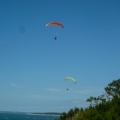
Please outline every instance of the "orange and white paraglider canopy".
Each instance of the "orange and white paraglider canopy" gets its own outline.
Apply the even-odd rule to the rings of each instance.
[[[48,27],[52,25],[59,26],[63,28],[64,28],[63,24],[62,24],[59,22],[48,22],[50,23],[46,24],[46,27]]]

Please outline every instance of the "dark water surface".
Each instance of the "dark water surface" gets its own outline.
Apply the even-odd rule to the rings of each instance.
[[[37,115],[33,114],[35,115],[28,113],[22,113],[8,112],[0,112],[0,120],[54,120],[59,118],[59,116],[51,115],[45,115],[43,114]]]

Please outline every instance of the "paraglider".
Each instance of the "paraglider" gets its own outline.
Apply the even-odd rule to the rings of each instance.
[[[50,22],[46,24],[46,28],[50,26],[57,26],[63,28],[64,28],[63,24],[59,22]],[[55,35],[54,40],[57,40],[57,37]]]
[[[72,77],[68,77],[70,76],[67,77],[63,80],[67,81],[65,80],[70,80],[74,82],[76,85],[76,79]]]
[[[66,81],[69,80],[76,84],[76,79],[72,77],[68,76],[67,78],[66,76],[64,80]],[[65,89],[68,91],[69,89],[70,88]]]

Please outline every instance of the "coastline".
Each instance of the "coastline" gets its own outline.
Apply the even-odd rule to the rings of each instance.
[[[51,113],[47,112],[49,113],[29,113],[27,114],[34,115],[39,115],[52,116],[59,116],[63,113],[53,113],[49,112]]]
[[[50,116],[59,116],[63,113],[51,112],[25,112],[11,111],[0,111],[0,113],[4,113],[17,114],[24,114],[33,115],[37,115]]]

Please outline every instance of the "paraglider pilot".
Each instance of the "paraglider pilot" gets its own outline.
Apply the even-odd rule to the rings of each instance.
[[[57,40],[57,39],[56,35],[54,39]]]

